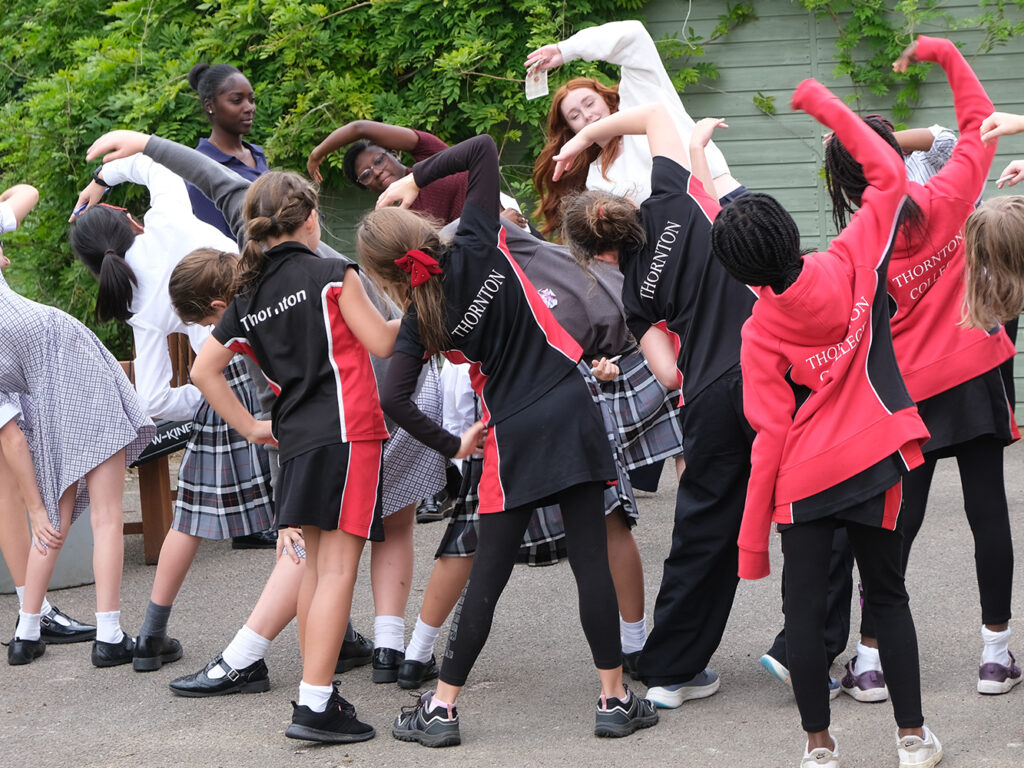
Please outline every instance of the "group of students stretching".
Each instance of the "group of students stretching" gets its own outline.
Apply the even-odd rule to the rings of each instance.
[[[21,298],[0,278],[0,477],[3,550],[22,604],[7,660],[14,665],[33,663],[50,643],[93,639],[92,664],[150,671],[182,658],[182,645],[166,632],[171,608],[200,542],[279,528],[277,562],[250,617],[219,656],[169,686],[182,697],[261,692],[271,687],[264,657],[272,640],[296,616],[304,671],[286,736],[320,742],[360,742],[376,735],[339,691],[334,674],[372,662],[373,680],[413,689],[438,680],[392,723],[393,737],[437,748],[461,743],[457,699],[489,634],[494,609],[517,561],[568,559],[577,584],[580,619],[600,681],[594,734],[618,738],[658,723],[658,710],[715,694],[721,681],[708,665],[721,639],[739,580],[767,577],[771,523],[782,543],[784,628],[761,664],[793,688],[806,738],[801,768],[839,766],[828,701],[843,690],[859,701],[893,700],[900,766],[935,766],[943,749],[923,718],[917,640],[903,579],[937,459],[957,457],[975,549],[983,621],[979,693],[1006,694],[1022,677],[1008,646],[1013,556],[1002,470],[1002,449],[1019,436],[1002,372],[1015,347],[1002,327],[1024,310],[1024,204],[1000,197],[978,207],[999,136],[1024,130],[1024,118],[999,113],[952,42],[920,36],[893,66],[931,60],[944,68],[953,91],[960,139],[914,136],[922,151],[945,146],[945,158],[911,155],[884,117],[860,118],[817,81],[801,82],[791,103],[826,126],[825,168],[838,234],[824,252],[803,252],[794,220],[775,198],[742,187],[711,140],[723,120],[689,118],[642,24],[616,21],[532,52],[525,66],[547,70],[579,57],[621,66],[619,86],[573,78],[554,94],[548,142],[536,164],[538,233],[499,188],[498,152],[486,134],[450,147],[426,132],[358,120],[338,129],[311,153],[307,170],[317,182],[326,156],[348,144],[342,167],[351,181],[380,195],[356,231],[357,264],[323,244],[316,188],[299,174],[268,171],[262,149],[243,140],[253,125],[255,94],[234,67],[198,65],[189,76],[213,129],[197,150],[133,131],[112,131],[93,143],[87,159],[102,159],[72,216],[71,247],[100,282],[97,314],[131,324],[136,346],[135,388],[91,332],[59,311]],[[152,437],[154,419],[192,419],[172,528],[163,545],[149,605],[136,639],[119,627],[123,472]],[[680,469],[672,542],[647,635],[641,559],[630,530],[638,518],[629,472],[671,457]],[[46,587],[69,524],[91,504],[97,599],[96,627],[75,622],[46,602]],[[447,460],[462,464],[461,486],[408,647],[403,622],[411,585],[413,506],[443,488]],[[354,630],[349,619],[359,557],[372,541],[374,642]],[[861,639],[841,681],[827,673],[847,641],[854,558],[862,581]],[[166,335],[186,332],[197,355],[188,385],[171,389]],[[102,201],[109,188],[126,181],[148,187],[151,207],[142,221]],[[9,232],[30,212],[38,193],[21,184],[0,195],[0,227]],[[434,640],[454,609],[447,648],[438,664]],[[1024,180],[1020,161],[1005,170],[1001,183]],[[623,671],[648,687],[644,696],[624,684]],[[410,152],[417,163],[405,168],[394,152]]]

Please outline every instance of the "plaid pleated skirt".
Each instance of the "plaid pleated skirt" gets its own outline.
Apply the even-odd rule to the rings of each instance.
[[[678,408],[679,390],[667,391],[656,378],[642,353],[638,350],[623,357],[618,364],[621,372],[615,380],[600,383],[601,390],[610,407],[616,423],[616,436],[622,448],[626,469],[633,470],[681,454],[683,450],[683,435],[681,414]]]
[[[396,428],[391,431],[391,437],[384,442],[382,505],[385,518],[405,507],[437,493],[445,486],[445,460],[435,451],[425,446],[402,429]],[[431,359],[424,368],[424,375],[415,400],[416,406],[434,422],[440,424],[442,420],[442,401],[436,364]]]
[[[189,535],[218,540],[256,533],[273,528],[273,510],[268,457],[264,446],[251,444],[224,421],[204,399],[193,418],[193,431],[182,459],[178,476],[178,489],[171,528]],[[224,372],[231,389],[251,413],[260,414],[260,408],[254,388],[241,357],[235,356]]]
[[[434,557],[466,557],[475,555],[478,538],[478,486],[483,470],[483,458],[474,456],[463,463],[463,479],[459,494],[450,514],[449,523]],[[581,364],[579,369],[595,402],[599,406],[609,442],[612,446],[617,479],[606,487],[604,494],[605,515],[621,511],[630,527],[637,523],[638,513],[621,447],[617,441],[617,425],[609,403],[604,397],[599,384],[585,364]],[[518,562],[534,566],[543,566],[557,563],[567,555],[564,528],[559,505],[553,503],[536,508],[524,535],[517,558]]]

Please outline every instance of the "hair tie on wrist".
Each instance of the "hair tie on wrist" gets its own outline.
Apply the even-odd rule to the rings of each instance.
[[[430,279],[431,275],[442,274],[442,270],[437,260],[420,249],[408,250],[405,256],[395,260],[395,264],[404,271],[410,274],[412,287],[417,287]]]

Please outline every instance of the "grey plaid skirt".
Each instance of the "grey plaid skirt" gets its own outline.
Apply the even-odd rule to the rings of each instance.
[[[426,447],[402,429],[396,427],[391,432],[391,437],[384,442],[382,503],[384,518],[409,505],[414,504],[439,492],[445,486],[445,461],[437,452]],[[442,402],[436,364],[431,359],[424,368],[424,375],[415,402],[418,408],[433,421],[440,424],[442,419]]]
[[[269,464],[265,447],[250,443],[222,419],[204,399],[193,418],[193,431],[181,462],[172,528],[189,535],[216,540],[248,535],[270,529],[273,525],[273,514]],[[232,390],[251,413],[260,414],[260,408],[253,385],[241,357],[237,355],[225,370],[225,375]]]
[[[458,499],[452,508],[448,525],[434,557],[466,557],[475,555],[478,538],[478,500],[477,489],[483,469],[482,457],[472,457],[463,463],[463,480]],[[617,426],[610,406],[588,366],[580,364],[579,369],[587,383],[592,396],[601,410],[608,438],[613,447],[617,478],[616,483],[607,485],[604,495],[605,515],[621,511],[630,527],[636,524],[638,515],[631,485],[621,449],[616,440]],[[553,504],[537,508],[531,518],[517,557],[518,562],[534,566],[552,565],[566,556],[564,528],[559,505]]]
[[[623,451],[626,468],[631,470],[681,454],[683,450],[683,437],[681,413],[677,407],[679,395],[678,389],[668,392],[656,378],[642,353],[638,350],[623,357],[619,362],[620,376],[610,382],[600,382],[600,387],[616,421],[616,434]]]

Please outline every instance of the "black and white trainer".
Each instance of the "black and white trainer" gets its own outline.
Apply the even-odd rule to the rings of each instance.
[[[640,729],[651,727],[658,723],[659,716],[655,707],[651,702],[630,691],[626,685],[627,698],[625,702],[617,698],[602,696],[599,700],[596,715],[595,735],[601,737],[625,737]]]
[[[434,694],[432,690],[418,696],[416,705],[403,707],[400,715],[395,719],[392,731],[393,737],[401,741],[416,742],[428,747],[443,747],[460,745],[461,741],[457,708],[437,707],[431,711],[430,707]]]
[[[286,737],[296,739],[327,743],[349,743],[369,740],[376,735],[375,728],[358,720],[354,706],[339,695],[336,684],[324,712],[316,712],[306,706],[292,702],[293,708],[292,722],[285,731]]]

